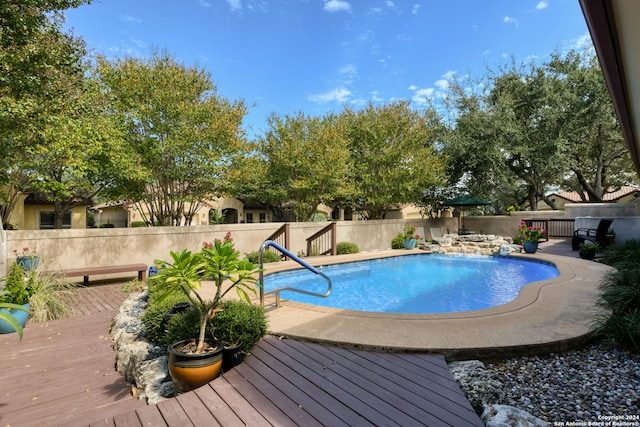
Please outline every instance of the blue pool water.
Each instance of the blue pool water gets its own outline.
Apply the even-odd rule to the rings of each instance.
[[[515,299],[522,287],[528,283],[557,277],[559,273],[554,265],[505,257],[455,256],[436,255],[410,255],[332,265],[318,268],[331,279],[333,284],[332,294],[327,298],[315,297],[293,292],[282,292],[280,298],[321,306],[361,311],[419,314],[469,311],[499,306]],[[286,286],[324,293],[328,283],[321,277],[305,269],[297,269],[289,271],[265,275],[264,281],[265,291]]]

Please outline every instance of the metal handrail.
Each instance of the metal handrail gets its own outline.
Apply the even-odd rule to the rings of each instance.
[[[330,278],[316,268],[307,263],[286,249],[271,240],[267,240],[262,243],[259,252],[260,271],[259,275],[260,293],[260,303],[263,308],[264,306],[264,295],[276,294],[276,307],[278,307],[280,302],[280,292],[285,291],[290,291],[320,297],[328,297],[332,289],[332,283]],[[317,275],[319,275],[325,279],[328,283],[328,289],[324,294],[286,286],[278,288],[265,292],[264,285],[263,252],[268,247],[272,247],[280,251],[288,257],[295,261],[303,267]]]

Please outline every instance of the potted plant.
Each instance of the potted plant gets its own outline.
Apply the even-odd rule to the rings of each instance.
[[[585,241],[579,245],[579,254],[580,258],[588,260],[592,260],[596,257],[596,253],[599,249],[599,244],[596,242]]]
[[[539,241],[546,236],[546,232],[541,227],[537,226],[529,226],[523,221],[519,223],[518,231],[518,235],[513,240],[521,242],[523,249],[526,253],[535,253],[537,250]]]
[[[214,328],[216,338],[220,340],[224,347],[223,354],[223,363],[222,367],[223,371],[227,371],[242,362],[245,356],[265,334],[267,329],[265,312],[263,307],[257,305],[249,304],[244,301],[229,300],[224,303],[224,309],[218,313],[214,319]]]
[[[28,308],[22,305],[5,302],[1,301],[8,293],[4,290],[0,290],[0,333],[4,333],[17,332],[21,339],[23,335],[23,328],[30,312]],[[23,315],[19,315],[18,313],[23,313]]]
[[[17,249],[12,250],[16,256],[16,263],[22,267],[25,272],[28,272],[36,270],[40,260],[40,257],[36,253],[35,249],[31,251],[28,247],[24,247],[20,253]]]
[[[3,291],[0,297],[0,303],[3,304],[0,314],[0,333],[6,333],[19,332],[20,335],[30,313],[30,297],[33,295],[32,278],[25,280],[24,269],[18,264],[13,264],[10,268],[8,273],[4,279],[5,283]]]
[[[168,349],[169,355],[169,371],[177,389],[181,391],[187,391],[201,386],[212,380],[219,374],[222,363],[222,346],[212,338],[205,338],[207,324],[221,308],[222,299],[234,289],[242,300],[250,301],[248,292],[256,293],[256,274],[260,270],[246,259],[240,259],[239,253],[234,249],[232,241],[226,238],[224,242],[216,241],[212,244],[205,244],[200,253],[192,253],[186,249],[181,252],[170,252],[173,262],[155,261],[166,266],[150,279],[156,281],[157,290],[161,292],[159,300],[179,293],[183,294],[197,311],[199,316],[199,329],[197,337],[171,344]],[[215,286],[215,294],[212,300],[207,300],[199,293],[204,279],[211,279]]]
[[[413,225],[408,223],[404,225],[403,238],[403,242],[405,249],[411,249],[415,248],[417,242],[421,239],[420,235],[416,234],[416,227]]]

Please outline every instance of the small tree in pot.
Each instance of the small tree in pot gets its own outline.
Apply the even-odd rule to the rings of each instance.
[[[199,313],[199,330],[197,339],[186,342],[175,343],[169,347],[170,372],[178,389],[184,391],[197,387],[207,382],[212,378],[204,380],[201,384],[193,386],[184,384],[173,374],[191,364],[186,362],[178,369],[171,370],[172,357],[179,353],[190,353],[194,355],[201,355],[208,352],[215,353],[222,348],[207,342],[205,336],[207,323],[212,320],[217,311],[221,311],[221,303],[223,299],[231,290],[235,290],[240,298],[250,302],[249,292],[256,294],[256,274],[259,270],[255,265],[246,259],[240,259],[240,255],[234,248],[231,240],[226,238],[224,242],[216,241],[211,244],[205,244],[200,253],[192,253],[186,249],[181,252],[170,252],[173,262],[159,261],[155,262],[165,266],[159,273],[150,280],[157,281],[156,285],[160,295],[159,300],[181,292]],[[211,279],[215,286],[215,294],[212,300],[205,299],[201,294],[202,280]],[[217,371],[209,374],[216,376],[219,372],[219,365]]]

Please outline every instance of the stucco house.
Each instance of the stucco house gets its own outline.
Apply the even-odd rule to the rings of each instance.
[[[616,191],[605,194],[603,198],[605,203],[630,203],[640,197],[640,187],[632,186],[622,186]],[[593,203],[591,202],[584,202],[578,192],[571,192],[564,191],[560,192],[552,193],[547,196],[555,203],[558,210],[564,210],[566,204],[583,203]],[[538,201],[537,206],[538,211],[552,210],[548,204],[542,201]]]
[[[11,228],[26,230],[54,229],[54,205],[43,195],[39,193],[31,193],[29,194],[21,194],[9,218],[8,223]],[[69,229],[86,228],[87,220],[87,208],[90,204],[90,200],[78,197],[74,202],[78,204],[70,210],[63,218],[63,228]]]

